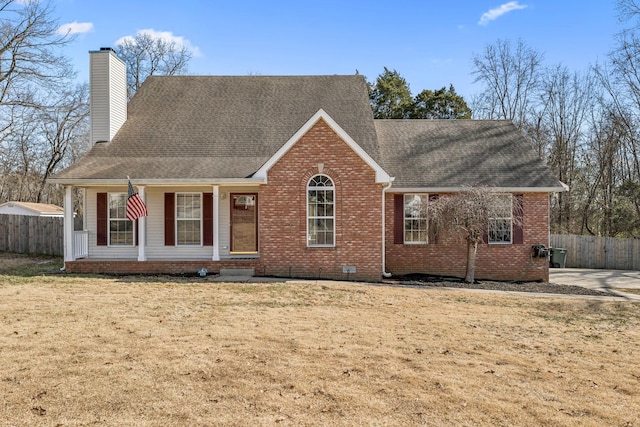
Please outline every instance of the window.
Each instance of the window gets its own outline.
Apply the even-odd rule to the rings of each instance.
[[[333,182],[328,176],[322,175],[315,175],[309,182],[307,188],[307,234],[308,246],[335,246],[335,233],[334,186]]]
[[[426,209],[428,197],[426,194],[404,194],[404,243],[409,244],[424,244],[428,243],[428,225]]]
[[[512,243],[512,237],[513,233],[512,226],[513,221],[512,220],[512,196],[509,194],[505,194],[500,197],[500,202],[494,207],[489,220],[488,243],[493,244],[507,244]]]
[[[126,203],[128,195],[125,193],[109,193],[108,198],[108,211],[109,233],[109,245],[114,246],[134,246],[134,230],[135,222],[129,221],[126,217]]]
[[[201,245],[202,230],[201,207],[201,193],[176,193],[176,239],[177,245]]]

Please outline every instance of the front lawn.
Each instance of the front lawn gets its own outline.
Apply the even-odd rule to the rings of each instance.
[[[640,305],[580,298],[543,298],[418,287],[396,287],[330,282],[236,284],[211,282],[210,278],[133,277],[85,277],[41,273],[58,267],[44,263],[0,272],[0,426],[67,426],[90,425],[120,426],[199,425],[549,425],[566,426],[637,425],[640,408]]]

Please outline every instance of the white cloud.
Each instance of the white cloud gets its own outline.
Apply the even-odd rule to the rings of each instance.
[[[146,35],[154,39],[159,39],[168,42],[172,42],[181,47],[185,47],[194,57],[202,56],[200,49],[196,46],[192,46],[190,41],[181,36],[175,36],[172,32],[166,31],[157,31],[153,29],[145,29],[137,31],[136,35]],[[116,45],[120,45],[126,40],[132,41],[135,36],[128,35],[122,37],[115,42]]]
[[[56,32],[62,35],[72,34],[87,33],[93,30],[93,23],[89,22],[84,22],[80,23],[76,21],[61,25]]]
[[[515,1],[510,1],[510,2],[503,4],[496,8],[491,9],[483,14],[480,19],[478,23],[480,25],[487,25],[489,22],[494,20],[505,14],[515,10],[520,10],[525,9],[528,5],[522,5]]]

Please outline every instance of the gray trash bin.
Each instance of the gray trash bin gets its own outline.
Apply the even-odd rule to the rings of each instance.
[[[550,259],[550,266],[557,268],[565,268],[566,262],[566,256],[567,250],[563,248],[551,248],[550,250],[551,254]]]

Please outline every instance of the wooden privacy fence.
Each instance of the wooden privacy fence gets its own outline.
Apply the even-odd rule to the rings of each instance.
[[[64,252],[63,233],[63,228],[64,222],[62,217],[44,217],[21,215],[16,215],[0,214],[0,251],[35,254],[41,254],[62,256]]]
[[[551,235],[550,247],[567,249],[566,258],[566,268],[574,268],[610,269],[617,270],[640,270],[640,239],[629,239],[575,235]]]

